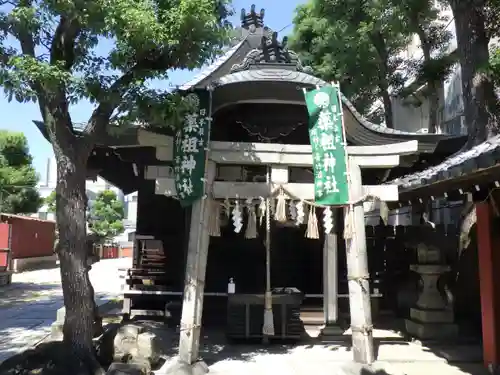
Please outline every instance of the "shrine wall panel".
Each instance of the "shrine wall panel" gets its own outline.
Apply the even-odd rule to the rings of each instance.
[[[186,242],[187,234],[186,228],[189,228],[189,210],[183,209],[177,200],[166,196],[155,194],[155,181],[145,181],[138,192],[137,227],[137,234],[144,235],[152,235],[156,239],[163,241],[163,247],[166,257],[165,271],[168,277],[171,288],[182,291],[183,285]]]

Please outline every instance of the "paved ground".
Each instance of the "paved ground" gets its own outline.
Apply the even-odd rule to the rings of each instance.
[[[447,347],[427,347],[412,343],[402,342],[394,332],[376,330],[378,361],[373,372],[360,371],[352,366],[352,353],[348,345],[323,345],[313,340],[309,345],[291,346],[282,345],[266,347],[260,345],[230,346],[219,340],[213,340],[210,334],[203,334],[201,354],[210,366],[211,373],[215,375],[245,375],[249,374],[270,375],[282,374],[289,375],[302,375],[306,374],[323,375],[368,375],[374,372],[378,375],[393,374],[419,375],[423,374],[456,375],[482,375],[486,373],[478,361],[481,354],[479,348],[471,346],[451,349]],[[12,286],[0,288],[0,362],[6,358],[30,347],[45,339],[50,333],[50,325],[54,322],[57,309],[63,306],[59,269],[35,271],[14,275]],[[98,299],[112,299],[120,295],[120,282],[117,269],[130,265],[130,259],[102,260],[92,268],[91,277]],[[172,355],[176,355],[177,349],[173,344]]]
[[[13,275],[13,283],[9,287],[0,287],[0,362],[11,356],[32,346],[45,339],[50,333],[50,327],[56,318],[56,312],[63,304],[59,268],[44,270],[32,271]],[[124,258],[113,260],[104,260],[94,265],[90,275],[97,297],[102,300],[115,298],[120,295],[120,282],[117,269],[128,266],[132,260]]]
[[[313,337],[302,345],[283,345],[277,344],[265,346],[259,343],[252,345],[227,345],[221,332],[209,331],[202,332],[202,345],[199,353],[210,368],[210,375],[249,375],[253,374],[266,375],[282,374],[287,375],[368,375],[374,373],[378,375],[420,375],[424,374],[435,375],[484,375],[486,372],[480,362],[481,354],[480,348],[476,346],[423,346],[417,343],[409,343],[384,330],[376,329],[375,337],[377,360],[370,372],[363,371],[352,362],[352,353],[349,339],[342,344],[322,344]],[[172,351],[167,362],[163,367],[163,371],[171,366],[177,353],[177,335],[172,335],[173,340]],[[310,336],[314,336],[311,331],[307,330]],[[161,370],[155,373],[161,375]]]

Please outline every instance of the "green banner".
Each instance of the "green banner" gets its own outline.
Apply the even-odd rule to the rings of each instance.
[[[332,86],[327,86],[304,93],[309,116],[309,136],[312,149],[314,174],[315,196],[316,203],[326,205],[346,205],[349,201],[349,197],[346,162],[346,142],[343,136],[342,121],[342,108],[338,87]]]
[[[199,92],[188,94],[187,99],[192,101],[195,110],[185,116],[183,128],[176,132],[175,142],[174,160],[175,184],[177,195],[183,207],[189,206],[202,197],[204,193],[204,182],[206,162],[206,150],[208,146],[210,117],[209,108],[209,101],[210,99],[208,91],[199,91]]]

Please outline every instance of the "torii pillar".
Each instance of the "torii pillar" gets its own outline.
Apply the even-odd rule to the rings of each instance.
[[[495,231],[492,225],[492,210],[488,200],[475,204],[477,220],[476,224],[477,230],[478,259],[480,286],[480,295],[482,319],[482,329],[483,361],[485,366],[493,373],[497,373],[500,363],[500,273],[498,269],[500,265],[500,254],[499,250],[500,242],[500,237]]]

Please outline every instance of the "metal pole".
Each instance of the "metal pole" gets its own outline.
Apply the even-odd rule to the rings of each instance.
[[[269,195],[266,199],[266,245],[265,243],[266,251],[266,284],[264,317],[263,332],[263,340],[266,344],[269,340],[269,337],[274,335],[274,321],[272,307],[271,278],[270,250],[271,240],[271,201]],[[267,165],[266,178],[266,182],[270,192],[271,183],[270,182],[270,167]]]

